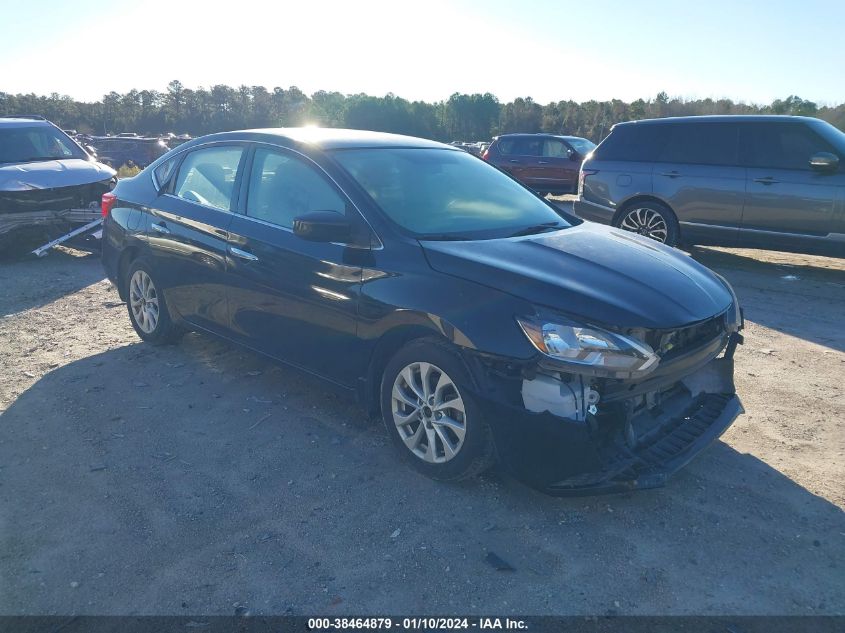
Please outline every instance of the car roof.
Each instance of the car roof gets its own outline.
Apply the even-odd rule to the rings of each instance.
[[[0,117],[0,127],[7,128],[36,127],[34,126],[45,127],[56,127],[49,121],[41,117],[27,116],[23,115],[19,116]]]
[[[582,137],[571,135],[546,133],[540,132],[542,133],[512,133],[502,134],[494,137],[494,140],[522,137],[541,137],[556,138],[568,140],[570,139],[589,140]]]
[[[459,151],[454,146],[416,137],[371,131],[331,128],[307,127],[297,127],[295,128],[273,128],[253,129],[213,134],[194,139],[180,146],[180,148],[187,148],[213,141],[230,140],[246,140],[271,142],[271,143],[308,145],[322,150],[376,148],[435,148]]]
[[[782,122],[788,121],[801,122],[810,122],[817,121],[817,119],[810,117],[787,115],[701,115],[698,116],[669,117],[622,122],[616,125],[622,126],[625,125],[656,125],[682,123],[705,122]]]

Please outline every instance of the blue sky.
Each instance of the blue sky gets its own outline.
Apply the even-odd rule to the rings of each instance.
[[[147,88],[163,90],[172,78],[190,87],[218,84],[298,87],[308,93],[321,89],[380,95],[390,92],[409,99],[440,100],[455,92],[492,92],[504,101],[527,95],[542,103],[567,99],[650,98],[663,89],[671,96],[722,98],[763,104],[793,94],[825,105],[845,102],[845,0],[700,1],[696,3],[662,0],[613,1],[607,0],[432,0],[416,1],[320,0],[288,2],[161,0],[109,3],[98,0],[0,0],[0,92],[66,93],[78,99],[95,100],[107,92]]]

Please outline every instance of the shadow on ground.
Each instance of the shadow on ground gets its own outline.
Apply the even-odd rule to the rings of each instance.
[[[71,294],[85,287],[102,280],[105,276],[100,260],[99,254],[92,254],[69,250],[54,249],[44,258],[27,256],[14,260],[0,262],[0,309],[0,317],[9,314],[13,309],[16,313],[48,304],[63,296]]]
[[[618,496],[568,500],[545,497],[498,473],[458,485],[437,484],[411,471],[395,456],[383,430],[366,422],[352,403],[315,380],[205,337],[189,334],[180,346],[155,348],[135,343],[71,363],[45,375],[0,416],[0,506],[0,604],[0,613],[231,614],[243,609],[255,614],[298,614],[452,612],[516,614],[639,613],[827,614],[843,612],[843,512],[754,457],[719,442],[662,489]],[[516,571],[498,571],[485,560],[489,551],[509,562]]]
[[[770,328],[840,351],[845,351],[845,335],[842,330],[842,314],[845,303],[845,263],[838,259],[799,255],[797,259],[808,263],[786,263],[782,254],[776,252],[731,250],[731,251],[695,247],[689,252],[697,261],[725,276],[734,287],[744,308],[746,319]],[[795,256],[789,256],[790,261],[796,261]],[[813,307],[810,312],[807,308],[810,303]]]

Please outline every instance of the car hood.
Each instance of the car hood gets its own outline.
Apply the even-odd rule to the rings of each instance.
[[[0,164],[0,191],[7,192],[17,192],[64,187],[87,184],[109,179],[117,173],[109,167],[100,163],[81,159],[61,159],[57,160],[9,164]]]
[[[665,329],[683,326],[709,318],[727,309],[732,301],[731,293],[714,273],[679,251],[627,232],[589,222],[568,229],[525,237],[472,241],[425,241],[421,243],[431,267],[435,270],[502,290],[539,306],[545,306],[587,322],[614,326]]]

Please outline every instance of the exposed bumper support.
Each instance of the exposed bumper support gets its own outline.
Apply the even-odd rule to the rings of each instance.
[[[73,208],[60,211],[49,210],[6,213],[0,213],[0,235],[19,228],[34,226],[44,226],[54,224],[61,224],[74,223],[87,224],[101,217],[99,207],[93,207],[86,208]]]
[[[731,394],[703,394],[681,415],[661,425],[659,432],[639,443],[635,448],[621,450],[607,461],[604,470],[577,476],[555,482],[546,486],[545,491],[556,496],[576,496],[618,492],[659,487],[663,486],[669,477],[683,467],[721,435],[744,410],[738,396]]]

